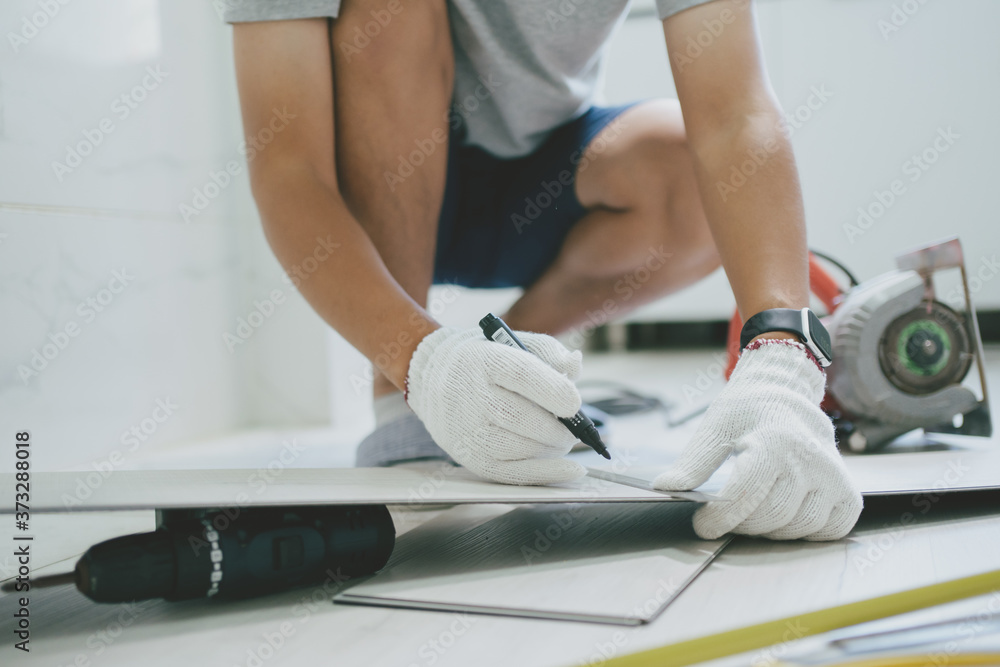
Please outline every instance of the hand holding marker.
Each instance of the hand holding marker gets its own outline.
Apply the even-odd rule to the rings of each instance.
[[[559,421],[565,425],[569,431],[581,441],[593,449],[605,458],[610,460],[610,455],[605,445],[602,441],[595,425],[582,411],[578,411],[576,415],[570,418],[558,417]],[[501,318],[490,313],[481,319],[479,324],[485,336],[490,340],[504,344],[510,347],[515,347],[530,353],[508,326]]]

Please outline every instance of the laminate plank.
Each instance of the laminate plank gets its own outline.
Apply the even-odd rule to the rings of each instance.
[[[98,473],[62,472],[39,472],[32,475],[31,511],[35,513],[51,512],[302,505],[362,504],[419,505],[476,503],[653,502],[702,500],[704,495],[681,492],[666,493],[634,488],[590,477],[559,485],[545,486],[511,486],[484,481],[465,469],[443,464],[438,471],[415,470],[402,467],[372,468],[286,469],[272,476],[261,470],[119,470],[102,479]],[[14,473],[2,473],[0,477],[0,513],[13,513]]]
[[[719,553],[728,540],[698,540],[691,527],[692,504],[667,503],[662,505],[610,504],[523,507],[462,532],[456,532],[431,522],[401,538],[389,563],[381,573],[334,598],[338,602],[409,608],[636,625],[650,621]]]

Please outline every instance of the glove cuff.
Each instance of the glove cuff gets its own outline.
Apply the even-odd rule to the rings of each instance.
[[[810,349],[803,344],[799,342],[786,339],[759,339],[752,342],[745,347],[743,351],[750,351],[758,349],[766,345],[777,344],[781,344],[786,345],[800,349],[805,352],[806,356],[811,360],[825,377],[825,369]]]
[[[406,402],[419,416],[420,412],[418,407],[414,405],[414,398],[413,391],[416,385],[418,389],[416,401],[420,402],[419,388],[421,384],[421,379],[434,353],[441,343],[460,330],[454,327],[441,327],[424,337],[412,354],[404,385],[403,397]]]
[[[818,404],[823,398],[826,376],[824,370],[805,346],[798,342],[785,339],[762,339],[747,346],[742,354],[730,381],[738,375],[748,375],[747,381],[753,384],[760,382],[773,382],[809,396],[811,401]]]

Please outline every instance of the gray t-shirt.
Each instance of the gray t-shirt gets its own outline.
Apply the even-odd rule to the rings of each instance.
[[[467,127],[466,144],[478,146],[501,158],[524,156],[537,148],[553,129],[581,115],[594,104],[606,48],[612,34],[624,18],[630,0],[448,0],[455,55],[454,102]],[[341,0],[217,0],[223,5],[223,19],[229,23],[314,17],[337,17]],[[661,19],[711,0],[655,0]]]

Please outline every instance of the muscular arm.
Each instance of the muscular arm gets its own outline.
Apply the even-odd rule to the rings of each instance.
[[[276,109],[294,116],[249,163],[252,189],[270,246],[283,266],[300,265],[322,245],[318,258],[322,258],[331,244],[339,244],[298,287],[315,310],[346,339],[376,364],[396,386],[402,388],[411,354],[422,337],[439,325],[405,292],[390,274],[368,235],[350,211],[339,188],[335,168],[334,94],[327,20],[308,20],[237,24],[234,29],[235,62],[245,134],[254,135],[269,124]],[[388,349],[396,354],[382,355]]]
[[[792,148],[782,128],[783,118],[768,79],[760,50],[751,0],[718,0],[680,12],[664,20],[665,37],[700,192],[712,234],[744,321],[761,310],[780,307],[801,308],[808,305],[808,261],[802,197]]]

